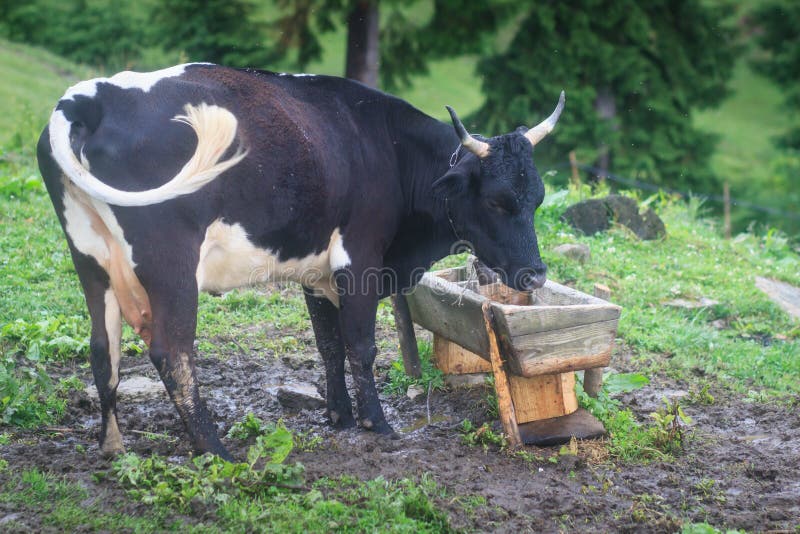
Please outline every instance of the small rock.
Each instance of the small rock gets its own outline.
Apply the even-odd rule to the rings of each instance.
[[[702,297],[698,300],[676,299],[662,303],[666,306],[691,310],[693,309],[708,308],[720,304],[716,300],[704,297]]]
[[[795,319],[800,319],[800,288],[791,285],[781,281],[769,279],[757,276],[755,285],[788,314]]]
[[[413,400],[421,395],[425,394],[425,390],[422,385],[413,384],[408,387],[406,395],[409,399]]]
[[[591,235],[608,230],[613,222],[627,227],[641,239],[647,240],[657,239],[666,236],[666,230],[663,222],[652,209],[648,208],[641,214],[636,201],[628,197],[617,195],[611,195],[600,199],[590,199],[570,206],[561,217],[574,228],[586,235]]]
[[[21,518],[21,514],[19,513],[12,513],[10,514],[3,516],[5,517],[0,518],[0,525],[3,525],[7,523],[14,522]]]
[[[167,395],[166,390],[161,380],[154,379],[144,376],[133,376],[121,380],[117,389],[117,397],[121,400],[141,400],[162,397]],[[97,399],[98,395],[96,387],[89,387],[85,390],[90,398]]]
[[[290,384],[279,387],[277,391],[277,399],[284,408],[291,410],[315,410],[325,406],[325,401],[320,395],[315,386],[311,384]]]
[[[591,256],[590,248],[584,244],[563,244],[554,248],[553,252],[575,260],[583,264],[590,260]]]

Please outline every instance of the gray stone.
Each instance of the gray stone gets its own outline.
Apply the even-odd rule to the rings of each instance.
[[[22,516],[22,514],[18,513],[12,513],[10,514],[3,516],[5,517],[0,518],[0,525],[4,525],[8,523],[17,522]]]
[[[554,248],[553,252],[560,255],[573,259],[581,263],[585,263],[590,260],[591,254],[589,246],[584,244],[563,244]]]
[[[591,235],[608,230],[613,222],[625,226],[641,239],[646,240],[657,239],[666,236],[666,229],[660,218],[649,207],[641,214],[635,199],[618,195],[610,195],[604,198],[583,201],[569,207],[562,216],[573,228],[586,235]]]
[[[424,388],[421,385],[413,384],[407,388],[406,396],[410,399],[413,400],[421,395],[423,395],[426,393]]]
[[[800,319],[800,289],[787,283],[757,276],[755,285],[788,314],[795,319]]]
[[[691,310],[711,307],[720,303],[716,300],[704,297],[702,297],[698,300],[690,300],[681,298],[668,301],[662,303],[666,306]]]
[[[291,410],[315,410],[325,406],[325,401],[321,396],[313,384],[287,384],[277,389],[277,399],[284,408]]]
[[[144,376],[133,376],[121,380],[118,386],[117,393],[118,399],[123,400],[142,400],[163,397],[167,395],[166,390],[160,379],[154,379]],[[97,399],[98,395],[96,387],[89,387],[86,391],[90,398]]]

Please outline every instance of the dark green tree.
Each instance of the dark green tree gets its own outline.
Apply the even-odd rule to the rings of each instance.
[[[772,161],[762,162],[768,171],[764,182],[749,184],[748,198],[757,203],[771,207],[779,213],[760,214],[759,218],[765,225],[778,227],[796,240],[800,239],[800,188],[797,184],[800,176],[800,29],[800,4],[790,0],[773,0],[757,7],[750,15],[757,47],[753,52],[751,63],[757,71],[775,82],[783,90],[786,115],[792,119],[789,129],[774,140],[780,152]]]
[[[757,8],[753,14],[755,24],[760,27],[757,42],[763,52],[753,62],[756,69],[771,79],[782,88],[786,96],[785,100],[787,111],[794,117],[796,126],[777,140],[780,146],[800,150],[800,3],[793,1],[773,1]]]
[[[472,119],[487,131],[504,131],[526,122],[533,125],[551,112],[560,91],[566,89],[567,105],[558,127],[558,134],[537,149],[539,161],[564,162],[569,151],[577,149],[580,160],[671,187],[713,192],[715,181],[708,164],[716,139],[692,127],[691,111],[717,105],[724,97],[736,55],[733,29],[721,24],[725,13],[698,0],[579,0],[572,2],[538,2],[527,10],[507,50],[483,59],[477,69],[482,76],[486,102]]]
[[[9,39],[41,46],[74,61],[106,68],[110,70],[129,67],[139,58],[142,49],[149,45],[147,26],[147,11],[133,2],[122,2],[115,0],[73,0],[69,2],[54,0],[4,0],[0,9],[0,32]]]
[[[274,52],[267,46],[266,25],[256,21],[253,15],[255,4],[248,0],[207,0],[200,4],[195,0],[161,0],[153,4],[152,16],[159,44],[166,49],[181,51],[189,61],[205,61],[240,67],[251,66],[265,66],[274,56]]]
[[[278,53],[283,57],[291,56],[295,58],[295,67],[301,69],[308,63],[320,57],[322,50],[319,40],[321,34],[335,29],[338,24],[345,24],[348,33],[346,61],[343,70],[346,76],[375,86],[380,78],[380,86],[390,90],[409,84],[413,76],[427,73],[427,65],[432,60],[463,54],[482,52],[503,23],[519,9],[509,0],[494,0],[487,2],[464,2],[460,0],[433,0],[415,3],[412,10],[407,3],[399,0],[277,0],[282,13],[271,26]]]

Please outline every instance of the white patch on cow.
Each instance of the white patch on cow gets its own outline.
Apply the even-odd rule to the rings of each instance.
[[[328,250],[330,251],[329,261],[331,270],[334,271],[345,268],[351,264],[351,260],[349,255],[343,245],[343,239],[337,228],[332,236],[330,245]]]
[[[294,281],[316,290],[338,306],[338,296],[332,276],[334,271],[350,265],[350,258],[343,245],[343,238],[338,228],[332,232],[327,249],[315,254],[310,254],[302,258],[294,258],[283,261],[271,250],[258,247],[251,242],[243,227],[239,223],[228,224],[219,219],[208,227],[200,251],[200,259],[196,273],[199,290],[221,293],[236,288],[271,281]]]
[[[72,99],[76,96],[94,97],[97,91],[98,84],[103,83],[111,84],[124,89],[137,89],[148,92],[161,80],[182,75],[187,67],[191,65],[212,65],[209,63],[188,63],[150,72],[142,72],[124,71],[116,74],[111,77],[100,77],[80,82],[69,88],[63,96],[62,100]]]
[[[229,110],[218,106],[202,103],[196,107],[188,103],[184,109],[186,114],[176,116],[172,120],[186,124],[194,130],[198,141],[194,154],[175,177],[159,187],[144,191],[125,191],[114,188],[92,175],[89,169],[89,163],[81,152],[81,161],[75,156],[69,139],[71,124],[61,110],[55,110],[51,116],[49,127],[50,141],[53,157],[70,180],[92,197],[114,205],[125,206],[139,206],[155,204],[180,196],[193,193],[242,160],[247,154],[242,148],[227,160],[221,159],[236,138],[238,120]]]
[[[104,321],[108,340],[109,360],[111,374],[108,385],[113,391],[119,383],[119,367],[121,356],[121,315],[119,305],[113,290],[107,289],[104,295],[105,312]],[[114,455],[125,451],[116,416],[112,409],[106,414],[106,432],[103,438],[102,452],[107,455]]]
[[[286,73],[282,72],[277,74],[280,76],[287,77],[313,77],[318,76],[317,74],[307,73]]]
[[[105,310],[105,326],[108,340],[111,374],[108,386],[112,389],[116,388],[119,383],[119,366],[121,358],[121,314],[119,305],[113,290],[107,289],[104,296]]]
[[[65,189],[63,198],[65,225],[66,231],[77,250],[86,255],[91,256],[102,266],[108,265],[110,258],[110,252],[104,238],[91,226],[91,216],[88,212],[85,203],[89,203],[102,220],[112,235],[120,245],[125,257],[131,268],[135,267],[132,257],[132,246],[124,239],[124,233],[111,209],[106,203],[89,197],[80,191],[76,191],[65,179]]]

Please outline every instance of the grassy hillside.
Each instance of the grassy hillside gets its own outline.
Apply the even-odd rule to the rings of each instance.
[[[82,79],[92,76],[92,70],[85,67],[77,66],[52,54],[40,49],[14,43],[0,39],[0,102],[3,102],[3,109],[0,115],[0,146],[22,128],[27,129],[35,126],[36,130],[44,125],[55,102],[64,92],[67,87]]]
[[[771,141],[774,137],[788,129],[791,121],[782,104],[783,96],[778,87],[765,78],[753,72],[745,60],[739,60],[731,84],[732,94],[719,108],[698,113],[694,120],[700,128],[721,136],[717,151],[712,160],[713,169],[721,176],[730,179],[734,191],[750,182],[766,182],[769,163],[777,157],[779,152]]]

